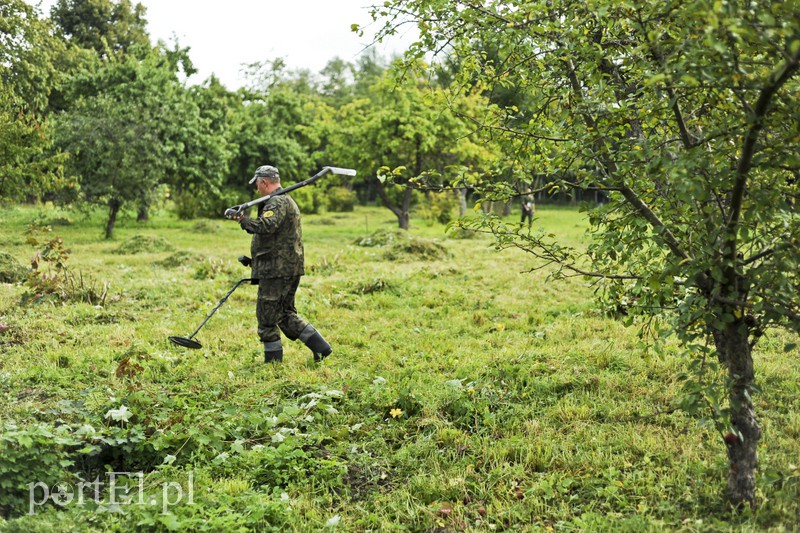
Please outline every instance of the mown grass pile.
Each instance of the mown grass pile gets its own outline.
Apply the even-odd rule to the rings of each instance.
[[[637,334],[594,306],[591,287],[578,278],[551,283],[522,252],[496,252],[488,238],[447,239],[443,226],[417,223],[410,232],[378,245],[366,246],[394,233],[392,213],[376,208],[356,208],[354,213],[305,216],[304,231],[308,275],[302,281],[296,306],[334,345],[334,354],[319,366],[301,344],[286,342],[283,366],[265,366],[255,330],[255,287],[241,286],[197,336],[204,348],[193,352],[169,344],[168,335],[189,335],[237,279],[250,275],[235,259],[249,250],[249,238],[236,224],[219,221],[181,222],[164,213],[143,224],[122,220],[116,241],[102,240],[100,217],[53,228],[69,249],[68,267],[109,286],[103,305],[47,298],[21,305],[27,286],[18,282],[0,284],[0,514],[0,530],[319,530],[530,530],[792,529],[800,515],[800,362],[795,354],[784,354],[785,334],[770,331],[757,348],[757,374],[762,391],[755,397],[763,428],[758,510],[733,510],[724,503],[727,462],[720,437],[701,420],[674,410],[688,363],[674,345],[657,355],[645,350]],[[35,208],[10,208],[0,214],[0,249],[24,265],[35,252],[21,235],[40,216]],[[576,211],[541,207],[537,224],[578,246],[583,243],[584,222]],[[96,478],[106,483],[97,499],[89,489],[81,502],[53,499],[31,509],[30,486],[37,482],[34,503],[62,482],[65,494]],[[108,492],[108,472],[131,472],[130,503]]]

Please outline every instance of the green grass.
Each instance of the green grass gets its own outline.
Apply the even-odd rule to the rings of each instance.
[[[41,506],[35,515],[0,521],[0,530],[227,530],[466,531],[639,531],[796,530],[800,521],[800,360],[782,351],[788,335],[772,331],[757,347],[757,378],[763,390],[755,398],[763,430],[758,510],[735,511],[724,503],[727,462],[721,438],[698,419],[670,410],[682,390],[676,376],[688,367],[677,346],[669,345],[661,357],[644,351],[637,333],[596,309],[589,284],[577,278],[551,283],[521,251],[496,252],[489,238],[449,239],[441,225],[413,220],[412,237],[438,240],[448,255],[434,260],[401,253],[387,261],[385,248],[356,246],[356,240],[396,226],[391,212],[376,208],[303,217],[308,274],[298,294],[297,308],[334,346],[334,355],[316,367],[304,345],[286,342],[283,366],[264,366],[255,327],[255,287],[243,285],[197,335],[204,348],[193,352],[170,345],[168,335],[189,335],[236,280],[249,274],[235,259],[249,251],[249,237],[235,224],[221,220],[181,221],[163,212],[144,225],[123,218],[113,241],[102,240],[102,215],[84,217],[50,207],[5,209],[0,216],[0,248],[26,264],[35,250],[24,241],[29,222],[61,222],[52,228],[72,251],[67,265],[90,285],[110,284],[105,305],[49,302],[20,306],[26,285],[0,284],[0,351],[0,425],[60,427],[81,444],[58,444],[53,438],[1,451],[35,476],[44,471],[39,457],[47,449],[74,463],[59,471],[91,479],[109,469],[145,472],[148,505],[123,505],[119,512],[100,512],[91,505]],[[583,217],[572,209],[539,207],[537,224],[578,247],[585,244]],[[162,482],[180,482],[187,489],[191,474],[194,500],[161,512]],[[130,414],[126,423],[105,416],[124,405]]]

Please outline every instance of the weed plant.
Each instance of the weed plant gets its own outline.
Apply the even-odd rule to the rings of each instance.
[[[303,345],[286,341],[284,364],[265,366],[255,329],[255,287],[241,286],[197,336],[204,348],[192,352],[169,344],[168,335],[189,335],[237,279],[250,275],[235,259],[249,250],[249,237],[233,222],[180,220],[163,212],[142,225],[123,218],[112,241],[101,239],[102,213],[53,229],[71,251],[67,265],[109,286],[103,303],[45,300],[20,304],[28,288],[22,282],[0,284],[0,510],[2,531],[186,530],[191,531],[385,531],[641,531],[796,530],[800,513],[800,363],[796,354],[783,353],[787,335],[769,331],[758,346],[756,374],[762,389],[755,398],[764,433],[756,510],[731,509],[724,501],[727,460],[721,439],[703,419],[676,409],[688,363],[673,344],[658,353],[646,349],[635,326],[627,327],[594,305],[591,286],[577,277],[554,283],[521,251],[497,252],[488,237],[448,239],[444,226],[434,222],[414,223],[408,237],[435,243],[447,253],[419,255],[396,248],[388,260],[385,247],[353,244],[394,232],[394,216],[384,209],[357,207],[352,213],[304,216],[307,275],[302,280],[296,307],[331,341],[335,353],[318,366]],[[111,494],[62,505],[49,502],[29,513],[29,483],[71,484],[111,472],[143,472],[144,504],[110,505]],[[1,249],[25,265],[34,251],[21,235],[40,209],[11,207],[0,213]],[[534,227],[558,234],[574,246],[585,245],[584,222],[576,210],[539,207]],[[164,508],[163,482],[193,489],[193,500]],[[50,216],[68,218],[72,214],[51,209]]]

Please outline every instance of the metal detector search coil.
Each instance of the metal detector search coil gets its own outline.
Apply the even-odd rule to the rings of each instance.
[[[167,338],[174,344],[185,348],[198,349],[202,347],[201,343],[194,339],[195,336],[214,314],[225,302],[234,291],[242,284],[246,282],[257,283],[259,279],[255,278],[243,278],[236,283],[211,311],[196,330],[189,337],[173,336]]]

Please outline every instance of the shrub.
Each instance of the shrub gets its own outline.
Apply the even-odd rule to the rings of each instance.
[[[326,192],[326,196],[328,209],[333,212],[353,212],[357,198],[354,192],[344,187],[332,187]]]
[[[426,220],[436,221],[442,224],[449,224],[455,217],[458,205],[455,197],[449,193],[430,193],[420,209],[422,218]]]
[[[212,218],[221,216],[227,208],[243,203],[242,194],[234,190],[226,190],[215,195],[205,194],[198,194],[187,191],[171,194],[173,208],[173,212],[182,220],[189,220],[199,217],[207,217]]]
[[[323,212],[326,206],[324,196],[320,189],[313,187],[306,187],[293,190],[290,195],[297,204],[301,212],[305,214],[318,214]]]
[[[199,199],[196,195],[186,192],[172,194],[173,206],[173,210],[180,220],[189,220],[197,216],[197,213],[202,210]]]
[[[7,424],[0,435],[0,510],[0,515],[6,518],[26,513],[29,508],[29,496],[32,489],[30,484],[41,483],[49,488],[68,480],[69,475],[64,469],[74,464],[68,457],[67,448],[81,443],[67,432],[67,426],[52,428],[42,425],[35,425],[22,428],[12,424]]]

